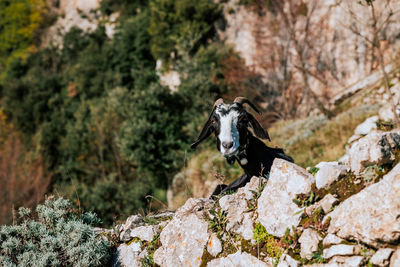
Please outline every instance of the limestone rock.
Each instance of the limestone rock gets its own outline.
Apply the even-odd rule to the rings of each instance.
[[[362,265],[364,258],[361,256],[353,256],[349,257],[339,256],[335,256],[329,261],[328,266],[347,267],[358,267]]]
[[[316,185],[318,189],[322,188],[326,188],[328,187],[342,176],[346,174],[349,169],[350,168],[346,165],[338,165],[338,162],[322,162],[315,166],[320,169],[318,171],[315,175]]]
[[[257,207],[258,218],[261,224],[266,228],[267,232],[275,236],[282,237],[288,227],[296,226],[300,223],[301,209],[292,201],[296,196],[298,194],[310,192],[312,183],[314,182],[314,177],[297,165],[281,159],[275,159],[271,168],[270,177],[258,201],[258,209]]]
[[[207,199],[194,199],[192,198],[187,200],[184,206],[177,210],[174,217],[166,226],[162,231],[160,235],[161,247],[154,252],[154,262],[161,266],[200,266],[204,249],[209,238],[208,225],[204,218],[202,211],[210,201]]]
[[[380,165],[388,163],[392,163],[395,159],[395,149],[400,148],[400,131],[392,131],[390,132],[373,132],[355,142],[347,149],[347,153],[349,156],[349,161],[351,169],[357,175],[361,173],[367,166],[374,165]]]
[[[212,233],[209,240],[208,239],[207,247],[207,251],[214,257],[216,257],[222,250],[222,244],[221,242],[215,233]]]
[[[338,199],[336,198],[331,194],[327,194],[322,200],[318,202],[319,206],[323,209],[324,213],[326,214],[330,212],[332,208],[332,206],[338,202]]]
[[[227,217],[228,221],[227,226],[227,230],[240,235],[247,240],[251,240],[253,235],[254,212],[247,212],[248,208],[248,202],[254,197],[254,193],[251,191],[257,191],[260,184],[264,184],[266,181],[264,178],[252,177],[249,183],[247,183],[243,188],[239,188],[237,193],[230,195],[223,196],[219,201],[221,209],[227,212]]]
[[[375,116],[368,118],[362,123],[356,127],[355,132],[356,135],[366,135],[372,131],[377,129],[377,127],[376,123],[378,120],[379,119],[378,116]]]
[[[311,259],[312,257],[313,252],[318,250],[318,244],[321,239],[322,239],[316,231],[312,229],[308,228],[303,231],[303,232],[299,239],[301,250],[300,254],[302,258],[304,258]]]
[[[130,240],[131,238],[130,234],[132,230],[133,229],[139,226],[143,226],[145,223],[143,217],[140,215],[133,215],[129,217],[128,217],[126,221],[122,226],[121,232],[120,235],[120,240],[125,242]]]
[[[394,114],[392,110],[391,105],[384,105],[379,111],[379,118],[384,121],[392,121],[395,119]],[[400,105],[397,105],[396,108],[396,113],[399,117],[400,113]]]
[[[339,244],[344,240],[340,238],[333,234],[328,234],[323,240],[323,246],[326,247],[331,246],[329,245]]]
[[[118,247],[116,252],[114,256],[112,266],[117,267],[141,267],[143,258],[139,256],[141,252],[141,247],[140,243],[134,242],[129,245],[125,244],[122,244]]]
[[[282,254],[282,255],[277,266],[278,267],[296,267],[298,266],[298,262],[292,258],[292,257],[287,254]]]
[[[267,267],[271,267],[274,265],[264,262],[260,261],[260,260],[253,256],[245,252],[243,252],[237,251],[236,253],[228,255],[227,257],[215,259],[211,261],[207,264],[207,267],[239,267],[248,266]]]
[[[130,235],[130,237],[137,237],[145,241],[152,241],[155,235],[159,233],[160,231],[160,227],[157,225],[151,225],[147,226],[140,226],[135,228],[131,230]]]
[[[374,265],[376,265],[380,267],[385,267],[389,265],[391,255],[393,254],[394,250],[390,248],[383,248],[381,249],[380,249],[371,257],[370,262]]]
[[[334,245],[329,248],[323,250],[323,258],[328,259],[334,256],[339,256],[354,255],[356,252],[356,246],[352,245],[349,245],[341,244],[339,245]]]
[[[390,262],[390,267],[395,267],[400,266],[400,247],[398,247],[396,251],[395,251],[391,257]]]
[[[381,247],[382,243],[392,243],[400,240],[400,181],[400,164],[397,164],[389,173],[385,175],[381,181],[366,188],[346,200],[337,207],[334,211],[330,213],[331,220],[328,232],[345,239],[356,240],[370,245],[377,248]]]

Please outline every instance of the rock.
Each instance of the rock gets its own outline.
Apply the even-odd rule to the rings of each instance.
[[[356,246],[352,245],[349,245],[341,244],[339,245],[334,245],[329,248],[323,250],[323,258],[328,259],[334,256],[339,256],[354,255],[356,252]]]
[[[345,200],[328,215],[331,217],[330,225],[328,229],[328,233],[335,234],[340,237],[346,239],[354,240],[365,243],[376,248],[381,247],[383,243],[394,243],[400,240],[400,170],[400,164],[397,164],[390,172],[383,177],[381,181],[366,188]]]
[[[264,178],[252,177],[249,183],[248,183],[243,187],[238,189],[238,192],[235,194],[223,196],[219,201],[221,209],[227,212],[227,217],[228,221],[226,229],[229,231],[240,235],[247,240],[251,240],[253,236],[253,232],[254,212],[248,212],[248,202],[255,197],[253,191],[257,191],[260,184],[260,178],[263,185],[266,181]]]
[[[331,194],[327,194],[322,200],[318,202],[319,206],[323,209],[324,213],[326,214],[330,212],[332,208],[332,206],[338,202],[338,199],[336,198]]]
[[[390,267],[396,267],[400,266],[400,247],[398,247],[394,252],[392,255],[391,259],[390,260]]]
[[[343,155],[340,159],[339,157],[338,162],[340,165],[348,165],[349,163],[349,156],[347,154]]]
[[[372,132],[366,136],[353,143],[347,150],[347,154],[349,155],[349,161],[351,169],[355,174],[359,175],[367,166],[374,165],[380,165],[384,164],[391,163],[395,160],[395,150],[400,148],[400,131],[392,131],[390,132]]]
[[[131,230],[130,235],[131,238],[136,237],[140,238],[141,240],[148,241],[152,241],[155,235],[157,235],[160,231],[160,227],[157,225],[152,225],[148,226],[140,226],[135,228]]]
[[[199,199],[189,198],[181,208],[177,210],[173,219],[165,226],[160,235],[160,239],[162,246],[155,251],[154,256],[154,262],[161,266],[200,266],[204,249],[209,238],[208,225],[204,218],[202,210],[211,202],[207,199]]]
[[[216,257],[222,250],[222,244],[221,242],[215,233],[212,233],[209,240],[207,244],[207,251],[214,257]]]
[[[143,257],[140,256],[141,251],[141,247],[140,243],[134,242],[129,245],[125,244],[122,244],[118,247],[116,252],[114,256],[112,266],[117,267],[141,267],[142,263]]]
[[[306,193],[310,192],[312,183],[314,182],[314,177],[297,165],[281,159],[275,159],[271,168],[270,177],[258,201],[257,210],[259,221],[266,229],[269,234],[280,237],[284,236],[284,234],[287,228],[291,229],[293,225],[295,227],[300,223],[301,209],[293,201],[297,194]]]
[[[347,267],[358,267],[362,265],[364,258],[361,256],[343,257],[345,256],[334,256],[329,262],[328,264],[332,265],[330,266]]]
[[[358,135],[366,135],[372,131],[375,130],[377,130],[377,126],[376,124],[379,118],[377,117],[379,116],[375,116],[368,118],[362,123],[357,126],[355,130],[355,134]]]
[[[390,258],[394,251],[393,249],[389,248],[384,248],[380,249],[371,257],[370,262],[374,265],[376,265],[380,267],[384,267],[388,266],[390,262]]]
[[[309,228],[308,228],[303,231],[303,232],[299,239],[301,250],[300,254],[302,258],[304,258],[311,259],[312,257],[313,252],[318,250],[318,245],[320,240],[322,239],[316,231]]]
[[[255,257],[245,252],[237,251],[236,253],[232,254],[231,254],[226,257],[215,259],[211,261],[207,264],[207,267],[242,267],[247,266],[268,267],[272,267],[273,265],[259,260]]]
[[[133,215],[129,217],[128,217],[126,221],[122,226],[121,232],[120,235],[120,240],[124,242],[131,240],[131,238],[130,234],[132,230],[133,229],[139,226],[143,226],[145,223],[143,217],[140,215]]]
[[[298,262],[292,258],[292,257],[285,253],[281,255],[281,257],[277,266],[278,267],[296,267],[298,266]]]
[[[349,167],[346,165],[338,165],[338,162],[322,162],[315,166],[320,169],[318,171],[315,175],[316,185],[317,189],[323,188],[327,188],[334,182],[344,175],[349,171]]]
[[[379,118],[384,121],[394,121],[395,117],[394,118],[394,114],[392,110],[391,105],[384,105],[379,111]],[[396,108],[396,112],[399,117],[400,114],[400,105],[397,105]]]
[[[336,244],[339,244],[344,240],[340,238],[333,234],[329,234],[323,239],[323,243],[322,243],[324,247],[328,247],[328,246]]]

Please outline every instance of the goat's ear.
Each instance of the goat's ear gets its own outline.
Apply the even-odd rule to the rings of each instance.
[[[268,132],[265,130],[264,130],[257,120],[249,113],[248,114],[248,118],[250,125],[253,130],[254,134],[258,137],[262,139],[267,139],[265,140],[271,141]]]
[[[214,127],[212,123],[212,117],[214,113],[214,110],[209,117],[208,121],[205,124],[199,136],[196,141],[192,144],[190,145],[191,149],[195,149],[200,143],[211,135],[214,130]]]

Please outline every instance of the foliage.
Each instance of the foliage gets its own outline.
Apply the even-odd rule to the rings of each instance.
[[[214,207],[216,208],[212,208],[209,210],[209,214],[206,218],[206,222],[207,221],[209,225],[209,229],[217,234],[218,238],[222,238],[223,235],[226,231],[226,226],[228,222],[227,215],[226,211],[223,210],[219,207]]]
[[[72,209],[72,205],[68,200],[61,198],[56,199],[48,198],[43,205],[38,205],[36,209],[37,215],[37,220],[33,219],[35,216],[31,213],[30,209],[20,208],[19,213],[21,222],[17,225],[3,226],[0,231],[0,263],[4,266],[75,266],[104,266],[110,259],[111,254],[110,245],[104,238],[97,238],[91,227],[95,224],[99,222],[95,214],[91,213],[76,214]]]
[[[12,215],[14,207],[23,205],[29,207],[33,207],[43,200],[44,196],[48,189],[50,182],[50,178],[46,171],[46,167],[40,155],[37,154],[36,151],[27,149],[21,141],[20,133],[17,132],[13,124],[7,123],[7,117],[0,108],[0,186],[3,190],[2,198],[0,200],[0,224],[12,223]]]
[[[20,58],[25,56],[26,51],[34,49],[35,37],[37,39],[36,32],[42,21],[42,14],[45,4],[45,0],[22,0],[18,1],[0,0],[0,74],[5,70],[8,64],[16,58]]]
[[[222,7],[212,1],[208,0],[193,1],[187,0],[152,0],[150,4],[151,10],[151,20],[149,30],[152,37],[151,50],[155,58],[161,59],[168,64],[171,59],[171,53],[175,54],[175,57],[180,57],[186,55],[179,54],[177,50],[184,51],[190,55],[194,55],[198,49],[214,36],[216,32],[215,22],[222,17]]]
[[[254,228],[253,231],[253,240],[255,240],[256,244],[259,245],[265,246],[268,254],[268,256],[275,258],[277,260],[279,260],[283,252],[282,248],[280,246],[279,241],[276,240],[274,236],[268,233],[263,225],[259,223],[257,223]]]

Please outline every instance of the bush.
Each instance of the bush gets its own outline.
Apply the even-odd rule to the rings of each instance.
[[[152,41],[151,50],[155,58],[161,59],[166,62],[170,62],[170,56],[172,52],[176,53],[179,48],[193,56],[200,46],[206,44],[206,42],[214,37],[216,32],[215,23],[222,18],[222,6],[209,0],[192,1],[190,0],[154,0],[150,3],[151,9],[151,19],[149,31],[152,37]]]
[[[25,208],[20,208],[19,212],[21,223],[16,225],[6,226],[2,226],[0,233],[0,265],[6,266],[103,266],[109,262],[111,254],[110,245],[104,238],[97,238],[91,226],[99,221],[94,213],[85,213],[79,216],[72,209],[71,203],[68,200],[60,198],[56,199],[50,198],[45,201],[44,205],[38,205],[36,209],[38,219],[34,220],[30,210]]]

